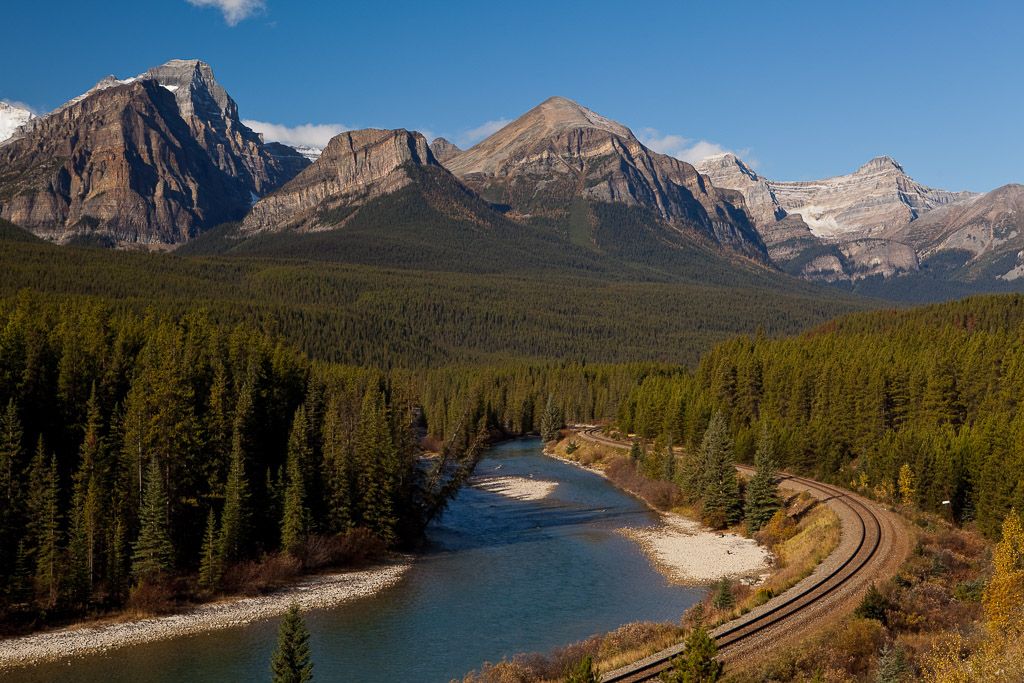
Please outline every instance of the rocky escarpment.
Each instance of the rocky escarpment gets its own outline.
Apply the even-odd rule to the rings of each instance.
[[[173,94],[153,81],[144,80],[104,89],[45,117],[33,120],[32,130],[0,144],[0,216],[40,236],[53,241],[66,242],[83,236],[118,245],[150,245],[173,244],[192,238],[205,227],[241,218],[251,201],[249,185],[223,172],[193,137],[189,126],[181,117]]]
[[[278,191],[258,202],[244,221],[241,232],[247,234],[293,229],[311,231],[337,227],[367,201],[396,191],[412,182],[407,165],[432,167],[444,171],[431,152],[424,137],[419,133],[402,129],[390,130],[367,129],[342,133],[332,139],[316,161]]]
[[[510,208],[510,216],[525,220],[540,219],[567,226],[577,200],[620,204],[647,209],[660,219],[662,227],[676,232],[702,236],[751,257],[768,260],[763,244],[743,209],[740,194],[715,188],[688,163],[653,152],[640,143],[629,129],[567,99],[554,96],[447,163],[447,168],[490,202]],[[592,240],[594,235],[579,237]]]
[[[748,210],[773,260],[789,272],[811,279],[831,281],[854,281],[874,275],[888,276],[918,269],[917,252],[897,233],[937,208],[970,200],[975,195],[965,192],[949,192],[926,187],[911,179],[899,164],[888,157],[876,157],[852,174],[811,182],[782,182],[763,178],[733,154],[719,154],[701,160],[696,167],[717,185],[742,192]]]
[[[431,151],[439,163],[446,164],[463,152],[459,147],[444,138],[439,137],[433,140],[430,145]]]
[[[255,200],[287,181],[308,165],[301,160],[279,158],[266,149],[260,136],[239,121],[237,105],[215,79],[209,66],[199,60],[175,60],[123,81],[111,76],[52,112],[29,121],[0,146],[0,215],[46,238],[66,242],[80,237],[97,238],[107,245],[155,247],[180,243],[221,222],[240,219]]]

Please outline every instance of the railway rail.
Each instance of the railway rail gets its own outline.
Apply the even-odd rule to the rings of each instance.
[[[723,658],[727,660],[759,649],[783,636],[835,615],[837,603],[849,603],[856,599],[873,576],[892,563],[893,549],[899,545],[891,539],[900,526],[882,508],[850,492],[803,477],[784,474],[779,477],[780,486],[795,491],[807,491],[834,509],[841,520],[842,535],[839,546],[811,575],[787,591],[746,614],[711,631]],[[608,673],[601,679],[603,683],[629,683],[654,679],[671,666],[670,661],[684,650],[682,645],[677,645],[628,666]],[[596,428],[587,427],[579,433],[583,439],[620,448],[628,445],[600,434]],[[751,468],[739,466],[740,471],[751,472]]]

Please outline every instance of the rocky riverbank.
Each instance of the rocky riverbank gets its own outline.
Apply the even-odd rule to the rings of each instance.
[[[231,627],[280,615],[295,601],[305,610],[330,607],[351,600],[371,595],[397,582],[411,565],[411,556],[400,556],[385,564],[366,570],[310,577],[264,596],[226,600],[199,606],[182,613],[162,617],[93,626],[81,626],[0,641],[0,670],[37,662],[59,660],[85,654],[206,631]]]

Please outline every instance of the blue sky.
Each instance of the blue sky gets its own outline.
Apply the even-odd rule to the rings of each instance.
[[[567,2],[329,2],[313,0],[115,0],[93,3],[57,1],[13,4],[4,10],[6,67],[0,72],[0,98],[46,111],[82,92],[107,74],[128,77],[174,57],[203,59],[238,103],[242,118],[294,128],[310,124],[330,127],[281,131],[297,140],[346,127],[407,127],[468,144],[499,122],[512,119],[552,95],[563,95],[624,124],[661,151],[689,158],[717,148],[741,152],[765,176],[781,180],[813,179],[850,172],[875,155],[889,154],[920,182],[945,189],[982,191],[1024,179],[1022,6],[1018,3],[878,2]]]

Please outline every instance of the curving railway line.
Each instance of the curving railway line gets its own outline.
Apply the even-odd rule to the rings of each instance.
[[[892,575],[907,553],[906,533],[899,519],[883,507],[850,492],[806,478],[783,474],[779,479],[780,487],[793,491],[807,491],[831,507],[840,519],[842,532],[839,545],[827,559],[808,577],[786,592],[711,632],[725,661],[744,659],[784,640],[801,638],[821,628],[837,616],[851,612],[869,583]],[[670,660],[682,652],[682,645],[677,645],[623,668],[604,674],[602,683],[622,683],[654,679],[670,666]],[[621,448],[624,444],[601,435],[596,428],[586,428],[579,433],[583,439]],[[752,472],[751,468],[739,466],[740,471]]]

